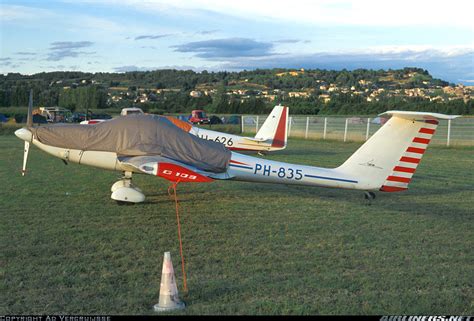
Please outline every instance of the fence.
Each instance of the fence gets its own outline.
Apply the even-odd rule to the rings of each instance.
[[[365,141],[379,129],[387,119],[378,117],[373,118],[361,117],[348,117],[350,118],[331,116],[333,117],[305,116],[289,116],[288,137],[300,137],[308,139],[330,139],[348,141]],[[455,145],[474,145],[474,118],[470,117],[463,117],[450,120],[441,120],[433,137],[432,143],[434,144],[450,146]],[[242,132],[252,133],[256,133],[265,121],[266,116],[247,115],[243,115],[241,120]]]

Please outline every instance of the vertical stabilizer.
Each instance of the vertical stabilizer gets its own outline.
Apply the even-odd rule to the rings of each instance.
[[[272,141],[272,147],[285,148],[287,143],[288,117],[288,108],[277,104],[273,109],[258,132],[255,137],[256,139],[263,140]]]
[[[377,189],[387,192],[393,192],[406,190],[411,179],[414,174],[419,163],[429,144],[438,124],[438,119],[451,119],[459,117],[433,113],[396,111],[389,111],[383,114],[393,115],[391,119],[337,169],[356,178],[369,190]]]

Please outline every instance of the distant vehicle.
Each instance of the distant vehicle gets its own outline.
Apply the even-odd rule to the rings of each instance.
[[[210,121],[206,114],[203,110],[193,110],[189,119],[190,122],[194,124],[209,124],[210,122]]]
[[[348,118],[348,123],[351,124],[363,124],[365,123],[365,119],[358,117],[350,117],[352,118]]]
[[[388,120],[388,118],[382,117],[378,117],[374,118],[371,122],[371,123],[376,124],[382,125],[386,123]]]
[[[231,116],[226,120],[226,124],[233,124],[237,125],[240,124],[241,117],[237,115],[233,115]]]
[[[113,118],[111,116],[107,114],[91,114],[88,118],[90,119],[86,119],[80,122],[80,124],[94,124],[105,121]],[[143,114],[145,113],[141,109],[136,107],[132,107],[130,108],[123,108],[120,115],[123,116],[134,114]]]
[[[92,114],[88,117],[92,120],[99,120],[97,119],[103,120],[112,119],[112,116],[107,114]]]
[[[72,114],[72,116],[71,121],[77,123],[83,121],[87,119],[86,114],[87,113],[78,113],[76,112]]]
[[[211,116],[209,121],[211,125],[212,124],[223,124],[223,123],[222,119],[214,115],[215,116]]]
[[[65,108],[59,107],[40,107],[34,111],[33,110],[33,114],[37,114],[42,116],[45,117],[48,123],[68,122],[72,121],[72,116],[73,116],[71,111]]]
[[[129,108],[123,108],[120,115],[123,116],[133,114],[144,114],[144,113],[141,108],[135,107],[131,107]]]
[[[48,123],[47,119],[45,119],[47,118],[41,115],[37,114],[35,115],[33,115],[33,123],[36,124],[44,124]]]

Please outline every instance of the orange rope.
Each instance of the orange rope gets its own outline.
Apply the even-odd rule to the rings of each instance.
[[[181,227],[179,213],[179,205],[177,196],[176,187],[178,185],[179,181],[176,182],[169,186],[168,191],[168,193],[171,197],[171,194],[170,189],[173,188],[175,204],[178,230],[178,234],[180,249],[181,263],[182,267],[184,292],[187,293],[188,291],[187,287],[187,283],[185,269],[185,265],[183,251],[181,233]]]

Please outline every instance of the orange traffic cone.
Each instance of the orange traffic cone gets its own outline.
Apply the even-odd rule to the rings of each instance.
[[[168,311],[178,309],[183,309],[186,305],[179,299],[177,287],[175,279],[173,266],[171,261],[170,252],[165,252],[164,256],[161,281],[160,286],[159,303],[154,305],[154,310],[158,312]]]

